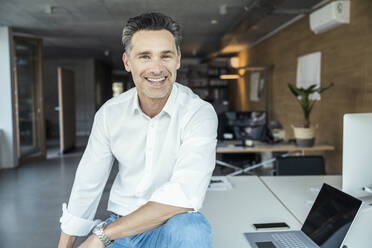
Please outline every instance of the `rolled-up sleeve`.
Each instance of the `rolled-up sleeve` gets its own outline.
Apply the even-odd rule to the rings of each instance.
[[[213,108],[210,104],[205,104],[194,114],[187,123],[183,131],[180,149],[172,175],[170,180],[157,189],[151,196],[150,201],[158,202],[169,205],[187,208],[192,208],[197,211],[201,208],[207,188],[209,184],[211,176],[215,166],[216,149],[217,123],[218,123],[216,114]]]
[[[104,106],[96,113],[92,129],[86,149],[78,166],[75,177],[68,205],[65,202],[62,207],[63,211],[62,217],[60,219],[62,231],[70,235],[77,236],[86,236],[91,230],[100,220],[93,220],[104,188],[110,173],[114,159],[110,147],[110,140],[108,130],[105,121],[105,113]]]

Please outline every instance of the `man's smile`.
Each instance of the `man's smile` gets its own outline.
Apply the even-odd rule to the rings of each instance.
[[[163,77],[145,77],[146,81],[150,83],[151,86],[163,86],[165,84],[166,80],[169,77],[165,76],[161,76]]]

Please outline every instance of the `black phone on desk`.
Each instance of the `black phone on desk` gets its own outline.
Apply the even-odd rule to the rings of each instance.
[[[269,223],[254,223],[253,225],[257,231],[259,229],[274,228],[289,228],[289,225],[284,222],[273,222]]]

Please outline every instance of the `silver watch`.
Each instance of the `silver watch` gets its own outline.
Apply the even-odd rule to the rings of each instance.
[[[96,235],[103,244],[107,247],[112,244],[112,241],[108,239],[108,238],[104,231],[104,227],[108,224],[107,223],[103,221],[95,227],[92,231],[92,233]]]

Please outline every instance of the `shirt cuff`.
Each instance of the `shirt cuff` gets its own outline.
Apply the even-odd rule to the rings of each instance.
[[[200,208],[197,203],[193,203],[193,201],[186,196],[181,187],[180,184],[172,182],[168,182],[162,186],[157,190],[153,193],[149,201],[151,201],[169,205],[174,206],[185,208],[193,208],[195,212],[196,211]]]
[[[68,212],[66,203],[62,203],[62,209],[63,213],[61,219],[60,217],[61,228],[63,232],[69,235],[76,236],[84,236],[88,235],[91,230],[102,221],[100,220],[90,220],[77,217]]]

